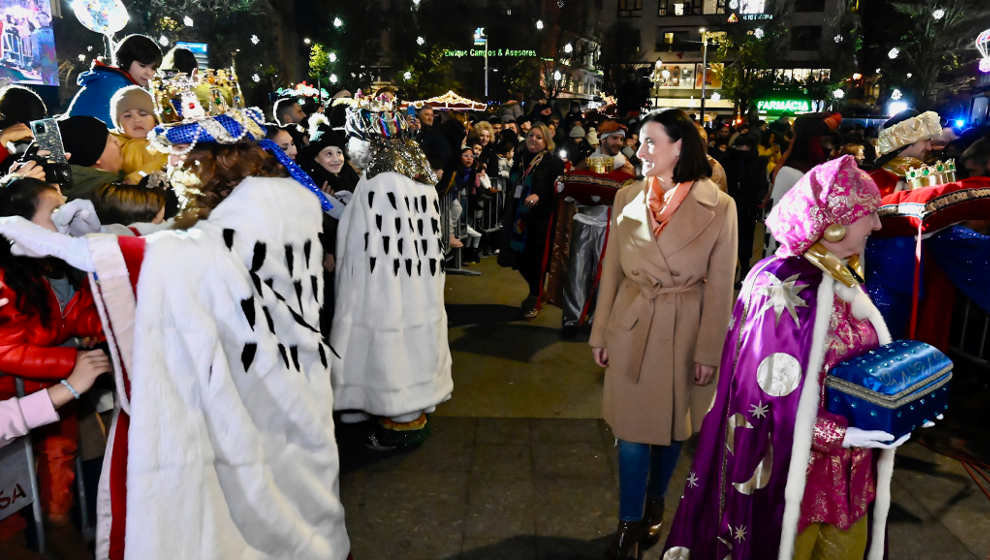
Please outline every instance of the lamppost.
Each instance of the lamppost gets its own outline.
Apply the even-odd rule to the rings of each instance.
[[[484,94],[486,102],[488,98],[488,37],[483,26],[475,29],[474,34],[474,45],[477,46],[484,45]]]
[[[707,75],[707,50],[708,46],[707,35],[707,29],[704,27],[700,27],[699,31],[701,35],[703,48],[702,79],[702,86],[700,108],[700,121],[703,125],[705,114],[706,89]]]

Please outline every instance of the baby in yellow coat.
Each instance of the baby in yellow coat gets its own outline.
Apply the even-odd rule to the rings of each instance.
[[[167,163],[167,154],[148,149],[149,143],[146,137],[157,123],[152,97],[146,90],[138,86],[129,86],[116,91],[110,102],[114,129],[113,133],[120,141],[123,160],[122,170],[125,174],[124,183],[137,184],[143,176],[162,170]]]

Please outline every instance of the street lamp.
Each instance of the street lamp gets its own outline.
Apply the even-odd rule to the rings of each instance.
[[[488,94],[488,37],[484,27],[475,28],[474,35],[474,45],[479,46],[484,46],[484,94],[487,101]]]
[[[707,51],[708,47],[707,32],[707,28],[703,27],[699,27],[699,32],[702,38],[703,50],[702,77],[702,87],[700,105],[700,121],[704,123],[705,109],[706,85],[707,79]]]

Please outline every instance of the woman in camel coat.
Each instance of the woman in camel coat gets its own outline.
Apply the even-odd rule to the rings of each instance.
[[[643,163],[644,180],[625,187],[616,195],[590,344],[597,364],[608,368],[604,377],[603,414],[619,440],[620,491],[620,522],[616,541],[610,549],[609,558],[636,558],[638,553],[658,541],[663,511],[663,496],[679,454],[681,443],[697,431],[715,393],[714,379],[731,310],[737,246],[737,225],[734,201],[711,181],[704,145],[695,126],[682,110],[667,110],[648,114],[641,127],[639,157]]]

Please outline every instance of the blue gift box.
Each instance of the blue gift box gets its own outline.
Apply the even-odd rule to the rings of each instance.
[[[857,357],[841,362],[831,370],[825,380],[827,410],[845,417],[851,426],[866,430],[882,430],[892,434],[896,438],[911,432],[928,420],[933,420],[948,409],[949,383],[952,376],[952,361],[935,347],[919,341],[901,340],[879,347]]]

